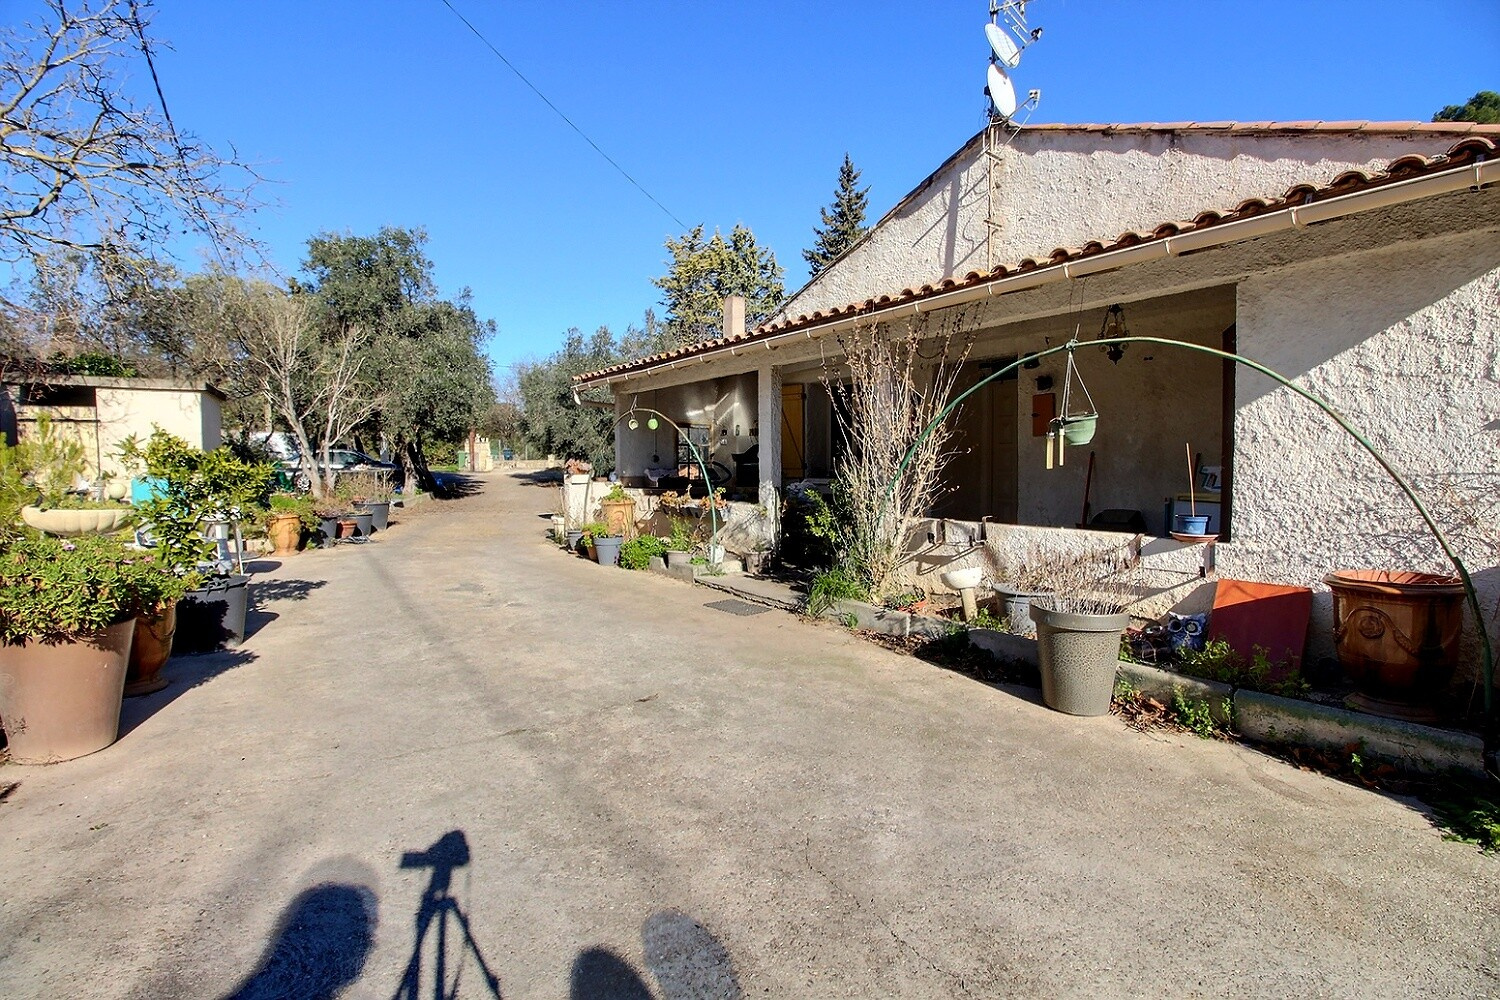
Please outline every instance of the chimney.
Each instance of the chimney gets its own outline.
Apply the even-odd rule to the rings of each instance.
[[[726,339],[741,336],[745,333],[745,297],[738,295],[731,295],[724,298],[723,309],[723,335]]]

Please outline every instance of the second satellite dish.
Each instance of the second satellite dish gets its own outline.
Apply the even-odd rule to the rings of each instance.
[[[986,23],[985,28],[985,33],[991,48],[996,58],[1006,66],[1013,68],[1019,65],[1021,54],[1021,50],[1005,29],[995,23]]]
[[[1017,111],[1017,102],[1014,88],[1009,78],[997,64],[990,64],[988,71],[988,80],[987,91],[996,112],[1001,116],[1008,119]]]

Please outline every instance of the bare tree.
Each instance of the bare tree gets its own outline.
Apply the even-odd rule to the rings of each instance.
[[[248,293],[256,297],[253,320],[244,326],[240,337],[244,363],[261,396],[287,428],[296,443],[301,474],[316,498],[332,492],[335,474],[329,468],[330,448],[378,409],[381,399],[362,379],[362,352],[367,336],[359,326],[342,326],[330,337],[323,336],[312,299],[298,295],[288,295],[263,286]]]
[[[924,438],[922,433],[934,422],[950,400],[958,376],[972,345],[972,338],[959,333],[965,323],[962,313],[949,311],[930,334],[928,313],[910,319],[897,331],[872,323],[858,324],[839,338],[843,368],[825,362],[823,379],[835,402],[841,432],[848,448],[836,471],[848,508],[842,543],[844,565],[879,599],[898,587],[908,525],[912,519],[925,516],[942,492],[941,472],[948,458],[951,422],[945,421]],[[909,461],[902,462],[915,445]]]
[[[150,0],[42,0],[36,19],[22,24],[12,9],[12,24],[0,30],[0,259],[28,262],[57,249],[80,251],[98,259],[123,262],[152,260],[184,229],[194,232],[221,253],[246,245],[232,225],[235,217],[250,207],[249,191],[257,178],[244,163],[222,156],[175,126],[157,74],[149,27]],[[155,99],[141,101],[125,85],[126,69],[143,65]]]

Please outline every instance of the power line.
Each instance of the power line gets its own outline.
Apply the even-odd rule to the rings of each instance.
[[[648,191],[563,112],[534,84],[448,0],[440,1],[508,68],[530,89],[563,121],[588,143],[605,160],[631,184],[670,218],[683,230],[690,228]]]

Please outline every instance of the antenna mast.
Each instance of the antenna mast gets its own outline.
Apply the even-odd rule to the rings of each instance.
[[[1026,20],[1027,0],[989,0],[990,20],[984,30],[991,52],[986,85],[988,125],[985,130],[983,148],[986,170],[987,210],[985,219],[987,268],[993,270],[995,238],[1003,223],[997,216],[997,191],[1004,162],[1002,153],[1019,129],[1014,118],[1020,110],[1034,110],[1041,97],[1040,89],[1031,89],[1024,102],[1017,103],[1014,86],[1005,70],[1019,65],[1023,51],[1042,36],[1043,28],[1030,28]]]

